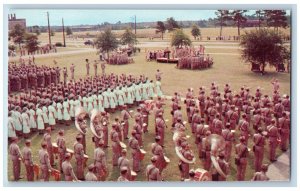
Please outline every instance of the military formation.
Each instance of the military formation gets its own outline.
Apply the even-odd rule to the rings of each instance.
[[[134,62],[133,59],[128,56],[127,52],[114,52],[108,59],[107,63],[113,65],[122,65],[132,63]]]

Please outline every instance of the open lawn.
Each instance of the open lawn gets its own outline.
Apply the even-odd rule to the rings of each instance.
[[[252,94],[258,86],[262,87],[262,92],[271,95],[272,93],[272,86],[270,82],[272,78],[277,78],[280,83],[280,90],[281,94],[290,94],[290,74],[286,73],[277,73],[274,68],[266,68],[267,73],[264,76],[250,71],[250,66],[241,61],[239,54],[239,50],[237,48],[207,48],[206,53],[212,53],[211,56],[214,60],[214,65],[209,69],[199,71],[183,70],[176,69],[174,64],[159,64],[155,62],[146,62],[145,57],[145,49],[135,55],[134,58],[135,63],[127,65],[107,65],[106,70],[107,74],[113,72],[119,74],[123,73],[137,75],[144,74],[154,81],[156,70],[159,69],[163,72],[162,79],[162,88],[165,95],[172,95],[176,91],[184,95],[188,87],[193,87],[197,95],[199,86],[207,86],[207,92],[211,82],[216,82],[222,93],[225,83],[229,83],[233,90],[238,91],[241,86],[245,85],[251,89]],[[60,67],[70,67],[71,63],[75,63],[75,79],[84,78],[86,73],[85,64],[85,59],[87,58],[92,61],[99,58],[92,49],[90,52],[86,52],[73,54],[59,54],[51,56],[36,58],[37,65],[47,65],[54,66],[53,59],[55,59]],[[165,150],[166,156],[170,158],[171,162],[163,173],[165,181],[180,181],[180,173],[177,165],[179,160],[175,152],[170,129],[171,125],[170,105],[170,101],[166,101],[164,118],[169,120],[168,125],[169,129],[166,130],[165,145]],[[143,135],[144,145],[144,149],[148,152],[143,160],[141,169],[143,169],[150,163],[151,153],[150,145],[154,140],[154,120],[152,113],[149,118],[149,133]],[[52,134],[52,142],[56,141],[58,129],[63,128],[65,131],[67,147],[73,149],[73,145],[77,131],[74,125],[67,127],[59,125]],[[106,151],[108,164],[110,173],[107,180],[114,181],[119,175],[117,168],[112,168],[112,150],[110,146]],[[34,162],[38,164],[38,151],[40,147],[42,136],[35,134],[32,138],[32,146]],[[91,141],[92,134],[89,130],[87,137],[87,153],[89,156],[88,164],[93,163],[93,155],[94,145]],[[246,180],[250,180],[254,172],[253,167],[253,152],[250,152],[247,169]],[[231,170],[228,180],[236,180],[236,166],[234,162],[233,152],[232,158],[230,162]],[[196,148],[194,142],[194,136],[190,137],[189,142],[194,153],[197,156]],[[203,168],[202,161],[197,158],[196,163],[190,168]],[[138,175],[137,180],[145,181],[145,172],[142,170]],[[12,175],[11,162],[12,161],[8,160],[8,176],[10,180]],[[268,144],[266,144],[264,162],[268,163]],[[187,134],[192,135],[189,125],[187,125]],[[185,109],[183,109],[184,120],[187,120]],[[252,148],[252,140],[249,138],[249,148]],[[119,116],[119,112],[111,116],[112,121],[115,116]],[[25,169],[22,164],[22,174],[24,175]],[[131,119],[130,124],[130,131],[133,123]],[[22,149],[24,141],[21,141],[20,144]],[[131,159],[130,150],[127,157]],[[281,153],[278,148],[277,155]],[[159,49],[154,47],[147,49]],[[74,168],[74,157],[72,163]],[[101,69],[98,66],[99,74]],[[93,67],[90,72],[93,74]],[[203,35],[205,30],[202,30]],[[215,30],[217,35],[218,30]]]

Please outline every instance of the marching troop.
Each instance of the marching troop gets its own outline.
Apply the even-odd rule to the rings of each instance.
[[[10,94],[9,99],[8,126],[9,152],[12,162],[13,173],[15,182],[20,179],[21,161],[25,165],[27,181],[34,181],[35,177],[48,182],[51,176],[58,181],[105,181],[109,174],[107,156],[108,142],[111,141],[112,157],[111,164],[119,169],[120,175],[117,181],[134,181],[140,171],[145,171],[147,181],[161,181],[167,178],[162,174],[171,160],[165,155],[165,150],[174,149],[165,147],[165,133],[172,133],[175,151],[179,159],[178,165],[182,181],[225,181],[231,172],[230,161],[234,160],[237,169],[236,180],[241,181],[245,180],[246,168],[249,162],[249,156],[253,152],[254,173],[252,180],[257,181],[269,180],[266,174],[269,164],[263,164],[264,154],[267,150],[270,162],[276,161],[276,152],[279,148],[285,152],[289,147],[290,123],[290,99],[288,95],[280,95],[279,84],[278,80],[272,80],[273,90],[273,96],[263,95],[261,88],[257,88],[255,92],[250,92],[250,88],[242,86],[238,93],[234,93],[229,84],[225,84],[223,92],[216,83],[212,83],[210,89],[201,86],[197,96],[191,87],[184,98],[177,92],[171,98],[171,128],[168,127],[168,119],[164,119],[166,105],[161,86],[161,80],[162,72],[157,71],[155,84],[145,76],[105,74],[84,79],[72,80],[66,83],[57,80],[56,84],[52,82],[47,86],[38,87],[31,91],[25,91],[16,96]],[[149,130],[149,117],[152,113],[154,117],[155,133],[151,147],[151,162],[145,169],[141,169],[141,163],[147,153],[144,149],[145,145],[143,140]],[[73,148],[67,148],[64,130],[60,129],[54,141],[52,132],[58,123],[69,126],[73,120],[78,133],[75,138]],[[36,132],[43,136],[40,150],[38,152],[39,162],[33,161],[30,136]],[[197,160],[202,160],[202,166],[194,170],[189,167]],[[86,148],[91,145],[95,147],[93,156],[87,156]],[[25,138],[25,146],[21,151],[17,143],[21,138]],[[85,140],[89,127],[93,135],[92,140]],[[110,114],[120,110],[119,117],[111,119]],[[76,159],[74,169],[71,163],[72,158]],[[192,135],[188,135],[187,128],[191,129]],[[187,121],[184,121],[183,114],[187,114]],[[56,155],[59,165],[55,168]],[[93,162],[88,165],[89,158],[93,158]],[[128,123],[132,117],[133,125]],[[86,167],[89,171],[84,174]],[[131,156],[127,155],[130,149]],[[269,145],[268,150],[265,143]],[[194,145],[197,149],[193,150]]]

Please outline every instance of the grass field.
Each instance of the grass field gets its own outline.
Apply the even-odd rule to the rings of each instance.
[[[159,64],[155,62],[146,62],[145,57],[145,49],[143,48],[140,54],[138,52],[134,58],[135,63],[127,65],[107,65],[106,69],[107,73],[113,72],[119,74],[123,73],[137,75],[144,74],[154,81],[156,70],[159,69],[163,72],[162,79],[162,88],[165,95],[172,95],[175,91],[185,95],[187,88],[193,87],[197,95],[199,86],[205,86],[208,88],[212,82],[216,82],[222,92],[225,83],[229,83],[233,90],[238,91],[241,86],[245,85],[251,88],[252,94],[258,86],[262,87],[262,92],[271,95],[272,93],[272,86],[270,82],[272,78],[277,78],[280,83],[280,90],[281,94],[290,94],[290,74],[286,73],[277,73],[274,68],[266,68],[267,73],[263,77],[259,74],[250,71],[250,66],[245,63],[240,59],[239,54],[238,46],[235,48],[207,48],[206,53],[212,53],[211,57],[214,59],[214,65],[209,69],[199,71],[183,70],[176,69],[174,64]],[[45,65],[54,66],[53,59],[58,62],[58,66],[62,67],[66,66],[69,70],[71,63],[75,63],[75,78],[79,79],[85,76],[86,72],[85,67],[85,59],[94,60],[99,58],[94,51],[88,52],[65,55],[58,54],[50,57],[46,57],[36,58],[37,65]],[[163,175],[166,181],[176,181],[180,180],[180,175],[178,167],[178,158],[175,153],[171,130],[167,128],[165,140],[166,145],[165,150],[166,156],[170,158],[171,162],[164,171]],[[144,144],[144,148],[147,152],[145,158],[142,162],[142,169],[144,169],[150,162],[151,155],[150,146],[154,139],[154,119],[152,114],[149,118],[149,132],[143,136]],[[68,148],[72,148],[77,132],[74,126],[66,127],[60,125],[56,129],[65,128],[66,139]],[[117,168],[112,168],[111,147],[109,147],[106,153],[110,173],[107,180],[115,181],[119,175]],[[34,161],[38,162],[37,153],[40,148],[40,145],[42,136],[36,135],[32,137],[32,148],[34,155]],[[87,153],[90,157],[88,164],[93,162],[93,155],[94,145],[91,141],[92,134],[89,130],[87,137]],[[246,176],[246,180],[251,180],[253,173],[253,153],[251,152],[249,157]],[[232,157],[231,164],[231,172],[228,180],[236,181],[236,166]],[[171,103],[167,100],[164,115],[164,119],[171,119],[169,104]],[[193,136],[188,140],[195,155],[197,155]],[[197,158],[196,163],[190,168],[203,168],[202,162]],[[137,180],[145,181],[145,173],[143,170],[138,174]],[[8,159],[8,176],[11,180],[12,173],[11,168],[11,161]],[[264,162],[268,163],[268,146],[266,143]],[[55,142],[57,135],[57,129],[52,133],[52,141]],[[111,116],[112,121],[120,113],[116,113]],[[192,135],[188,124],[187,134]],[[252,148],[252,141],[249,140],[249,148]],[[156,49],[159,47],[150,47],[146,49]],[[132,128],[133,121],[130,121],[130,128]],[[130,150],[127,157],[131,159]],[[24,166],[22,166],[22,174],[24,174]],[[187,120],[185,112],[184,113],[184,120]],[[23,147],[23,140],[19,145]],[[277,155],[281,154],[278,148]],[[74,166],[74,157],[71,162]],[[100,67],[98,67],[98,73],[100,73]],[[171,127],[170,121],[167,127]]]

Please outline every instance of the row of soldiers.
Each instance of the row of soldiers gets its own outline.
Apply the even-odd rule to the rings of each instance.
[[[269,159],[271,162],[276,161],[276,150],[279,145],[282,151],[288,150],[288,145],[290,130],[290,103],[289,96],[285,95],[282,98],[279,94],[279,82],[276,80],[272,80],[274,95],[273,93],[272,99],[267,95],[262,96],[261,90],[257,89],[253,97],[250,93],[250,89],[242,87],[240,92],[232,96],[230,85],[226,84],[224,88],[224,97],[223,99],[215,83],[212,83],[210,95],[205,95],[205,89],[201,87],[199,93],[199,97],[194,97],[192,89],[189,89],[185,99],[187,117],[190,124],[191,130],[194,135],[199,158],[203,160],[205,170],[210,171],[215,175],[215,180],[226,180],[227,177],[215,172],[211,169],[212,164],[211,155],[216,155],[212,149],[211,145],[206,142],[212,133],[224,138],[224,151],[219,151],[218,158],[219,165],[225,174],[229,174],[229,162],[231,160],[232,147],[235,140],[235,132],[238,131],[240,143],[235,146],[235,163],[237,166],[237,180],[244,180],[245,176],[247,163],[250,149],[254,152],[254,167],[256,172],[266,171],[266,165],[262,164],[264,156],[264,150],[265,143],[268,139],[269,145]],[[182,121],[182,115],[179,96],[176,92],[172,100],[173,129],[178,130],[185,131],[185,125]],[[189,177],[188,168],[181,168],[182,172],[182,179]],[[253,142],[253,148],[248,148],[248,140],[251,138]],[[185,143],[181,147],[186,148]],[[181,161],[182,164],[188,164],[185,162]]]
[[[53,84],[49,87],[43,88],[39,88],[35,91],[22,93],[18,96],[10,95],[8,102],[9,106],[8,121],[8,132],[9,138],[24,135],[26,139],[31,133],[38,130],[41,134],[49,124],[53,129],[57,120],[61,123],[70,124],[70,120],[75,118],[75,108],[81,106],[89,113],[93,108],[101,112],[106,111],[114,112],[118,109],[121,109],[125,105],[132,106],[140,102],[154,97],[154,92],[158,95],[162,95],[160,81],[157,81],[155,87],[153,82],[149,80],[144,76],[140,76],[139,78],[135,78],[131,75],[122,74],[121,76],[111,74],[108,76],[100,76],[92,78],[81,79],[75,82],[71,81],[65,86],[62,82],[56,85]]]
[[[109,64],[116,65],[120,65],[132,63],[134,62],[133,59],[128,56],[127,52],[121,52],[123,53],[115,52],[109,57],[109,58],[107,62]]]
[[[203,55],[196,57],[189,57],[191,56],[183,57],[179,58],[178,62],[176,67],[180,69],[189,69],[193,70],[204,69],[211,67],[213,64],[213,58],[210,57],[208,53],[207,55]]]
[[[14,92],[18,92],[22,90],[26,90],[33,89],[41,87],[47,87],[51,85],[49,84],[58,84],[60,81],[60,70],[62,70],[58,67],[54,67],[42,66],[41,67],[34,65],[20,65],[12,64],[14,65],[9,65],[8,72],[8,91],[9,93]]]

